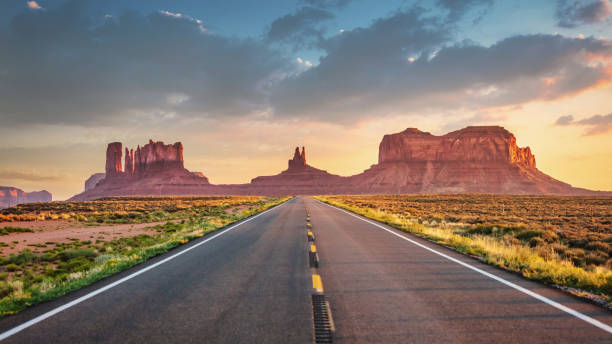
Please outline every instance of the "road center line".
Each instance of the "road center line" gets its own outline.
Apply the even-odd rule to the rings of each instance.
[[[502,278],[480,269],[422,244],[383,226],[377,223],[361,217],[348,211],[325,203],[318,200],[315,201],[352,216],[358,219],[373,225],[390,233],[411,243],[447,259],[472,270],[497,281],[534,298],[558,309],[586,322],[607,332],[612,334],[612,327],[597,320],[550,299]]]
[[[5,339],[21,331],[57,314],[82,302],[106,291],[144,273],[157,267],[206,243],[227,233],[243,224],[248,222],[268,212],[281,207],[291,201],[291,199],[279,205],[273,207],[247,219],[239,223],[233,225],[224,230],[222,229],[220,233],[215,234],[204,240],[170,256],[158,262],[141,269],[112,283],[93,291],[70,302],[51,310],[0,334],[0,341]]]

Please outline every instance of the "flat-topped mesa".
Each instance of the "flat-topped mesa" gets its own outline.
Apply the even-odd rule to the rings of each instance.
[[[302,168],[306,166],[306,160],[305,149],[303,146],[302,148],[301,154],[298,146],[297,148],[296,146],[294,156],[291,160],[288,161],[288,167],[289,169]]]
[[[105,170],[106,172],[106,176],[114,177],[120,175],[122,172],[122,142],[114,142],[108,144],[107,148],[106,157],[106,166]]]
[[[155,142],[149,139],[149,143],[142,147],[138,146],[133,155],[134,169],[134,175],[142,175],[151,172],[156,172],[177,169],[184,170],[183,151],[183,147],[181,142],[177,142],[173,144],[166,145],[161,141]]]
[[[400,133],[385,135],[379,147],[379,163],[430,161],[461,161],[484,162],[505,162],[513,164],[519,164],[532,168],[536,167],[535,158],[528,147],[522,148],[517,146],[514,135],[502,127],[496,126],[472,126],[440,136],[436,136],[411,127]]]

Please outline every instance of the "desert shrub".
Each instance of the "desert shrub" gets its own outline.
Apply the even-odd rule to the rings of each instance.
[[[558,254],[563,255],[565,252],[568,248],[567,246],[561,243],[554,243],[550,245],[551,249]]]
[[[98,255],[97,254],[94,250],[86,248],[82,248],[84,249],[67,249],[63,251],[60,255],[60,259],[63,261],[67,261],[71,260],[75,258],[94,258]]]
[[[167,223],[154,226],[154,228],[162,230],[166,232],[174,232],[178,231],[183,228],[182,224],[171,222],[167,222]]]
[[[19,266],[13,263],[9,264],[8,263],[5,267],[7,271],[13,272],[19,270]]]
[[[537,230],[525,230],[516,235],[516,238],[520,240],[526,241],[530,241],[531,239],[536,237],[540,237],[544,234],[543,231]]]
[[[36,257],[30,250],[26,249],[25,249],[16,255],[10,255],[10,256],[6,262],[6,263],[11,264],[15,264],[20,266],[32,261],[36,259]]]
[[[606,261],[608,259],[608,255],[599,251],[591,251],[593,252],[589,252],[585,257],[585,260],[586,264],[599,265],[603,265]]]
[[[538,236],[534,236],[536,237],[532,237],[529,241],[529,246],[531,247],[535,247],[540,245],[544,245],[546,242],[545,240]]]
[[[0,229],[0,235],[7,235],[10,233],[30,232],[33,232],[33,230],[29,228],[18,227],[12,226],[6,226],[1,228]]]
[[[591,241],[593,242],[589,242],[586,246],[587,249],[592,250],[596,250],[605,252],[609,252],[611,247],[608,243],[603,242],[599,241]]]
[[[73,272],[80,271],[84,270],[93,265],[91,260],[87,259],[87,257],[82,256],[78,256],[80,257],[73,258],[67,261],[60,262],[58,266],[62,269],[69,272]]]

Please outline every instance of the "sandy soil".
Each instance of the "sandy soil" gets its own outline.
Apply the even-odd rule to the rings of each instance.
[[[46,244],[46,247],[36,247],[27,245],[44,244],[48,242],[59,243],[71,242],[71,239],[77,239],[81,241],[91,240],[93,244],[97,240],[111,241],[123,237],[129,237],[141,234],[153,234],[157,233],[155,229],[149,228],[152,226],[165,223],[168,221],[138,224],[129,224],[86,226],[79,222],[59,220],[55,221],[17,222],[4,223],[0,223],[0,227],[11,226],[31,228],[36,232],[12,233],[0,237],[0,241],[11,246],[0,248],[0,255],[7,256],[13,253],[17,253],[25,248],[29,248],[34,252],[41,252],[53,248],[54,244]]]

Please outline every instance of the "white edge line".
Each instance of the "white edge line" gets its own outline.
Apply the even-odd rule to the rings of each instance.
[[[170,256],[158,262],[148,266],[114,282],[89,293],[74,300],[40,315],[30,320],[0,334],[0,341],[5,339],[19,332],[61,312],[82,302],[106,291],[152,269],[196,248],[216,238],[229,232],[235,228],[256,218],[270,211],[287,204],[291,199],[279,205],[275,206],[245,220],[237,224],[231,226],[221,232],[214,235],[204,240]]]
[[[454,262],[470,269],[499,282],[528,295],[538,300],[556,308],[584,321],[607,332],[612,334],[612,327],[597,320],[543,296],[509,281],[454,258],[443,253],[435,250],[383,226],[379,224],[361,217],[341,208],[316,200],[317,202],[346,213],[361,220],[373,225],[386,231],[411,243]]]

